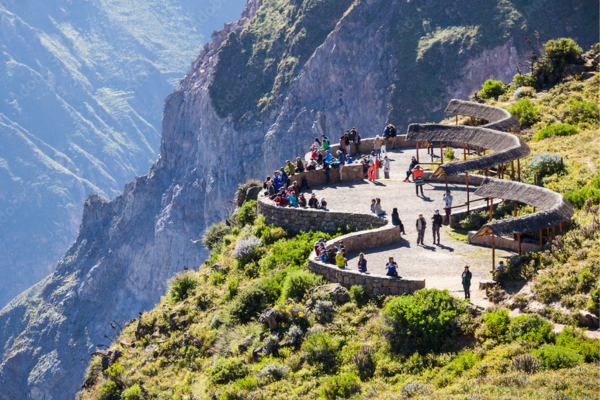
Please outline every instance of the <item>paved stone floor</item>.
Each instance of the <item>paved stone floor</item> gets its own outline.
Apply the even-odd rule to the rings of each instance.
[[[380,275],[385,273],[384,265],[392,255],[398,263],[400,275],[407,278],[425,278],[427,288],[447,289],[459,296],[462,289],[460,276],[465,265],[469,265],[473,276],[471,289],[474,303],[481,304],[483,293],[477,293],[478,281],[491,278],[491,249],[470,245],[455,235],[451,236],[452,230],[445,225],[441,230],[441,245],[433,245],[431,223],[435,208],[439,208],[443,214],[443,196],[445,189],[444,182],[427,182],[424,187],[425,197],[416,197],[414,183],[402,183],[412,155],[416,154],[415,149],[403,149],[388,153],[391,163],[391,180],[379,180],[373,183],[368,181],[348,183],[312,188],[318,198],[325,197],[331,210],[338,210],[370,212],[371,198],[381,198],[382,207],[389,215],[396,206],[406,231],[405,239],[394,245],[365,251],[369,272]],[[417,246],[416,220],[419,213],[423,213],[428,225],[423,246]],[[466,185],[448,184],[453,196],[454,205],[461,204],[466,200]],[[350,269],[356,269],[358,253],[350,253],[348,258]],[[502,250],[496,250],[496,262],[512,254]],[[425,150],[420,150],[420,161],[431,161]],[[477,188],[470,187],[470,200],[477,198],[473,193]]]

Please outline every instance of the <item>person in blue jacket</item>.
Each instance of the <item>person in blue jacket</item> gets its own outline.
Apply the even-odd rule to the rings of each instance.
[[[393,257],[390,257],[388,263],[386,263],[386,267],[387,271],[386,275],[388,276],[395,277],[399,277],[397,270],[398,266]]]
[[[296,196],[294,192],[292,191],[290,191],[286,196],[286,200],[294,207],[298,207],[298,201]]]
[[[328,150],[327,150],[325,158],[326,161],[331,164],[333,157],[330,151]]]
[[[282,177],[280,176],[278,171],[276,171],[274,172],[274,176],[272,179],[273,183],[278,191],[280,190],[283,184]]]

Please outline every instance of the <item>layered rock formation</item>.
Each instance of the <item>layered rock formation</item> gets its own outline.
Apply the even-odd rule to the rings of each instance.
[[[159,159],[146,175],[125,186],[124,193],[109,203],[94,194],[87,200],[78,238],[60,261],[54,274],[12,302],[0,315],[0,356],[0,398],[64,399],[72,397],[81,382],[85,365],[79,361],[103,341],[113,318],[120,322],[137,316],[138,311],[151,308],[164,291],[166,280],[185,265],[196,268],[203,261],[206,252],[190,240],[199,238],[208,225],[225,217],[237,185],[249,178],[261,178],[287,159],[303,154],[314,137],[324,133],[335,140],[342,129],[356,126],[366,138],[381,133],[385,122],[394,122],[401,132],[412,121],[434,121],[442,116],[441,107],[459,91],[465,95],[481,85],[484,78],[506,79],[514,73],[516,63],[527,56],[520,45],[523,35],[538,28],[544,37],[565,35],[565,21],[575,14],[580,18],[578,25],[568,22],[572,36],[577,36],[585,47],[597,38],[586,39],[587,29],[597,27],[597,15],[583,6],[548,0],[532,12],[530,2],[484,1],[461,1],[444,9],[431,0],[421,4],[372,0],[351,4],[338,1],[319,8],[320,2],[305,3],[250,0],[239,21],[214,34],[212,43],[205,46],[178,87],[165,101]],[[314,36],[305,30],[324,18],[328,19]],[[546,20],[555,18],[560,21],[549,26]]]

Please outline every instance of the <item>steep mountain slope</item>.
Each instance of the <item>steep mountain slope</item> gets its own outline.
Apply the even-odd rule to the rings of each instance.
[[[206,256],[206,252],[189,241],[201,236],[206,226],[224,218],[237,183],[266,174],[286,159],[303,153],[312,136],[323,133],[335,138],[340,129],[357,126],[366,137],[376,134],[389,119],[402,129],[410,120],[434,120],[442,113],[423,111],[456,95],[464,97],[489,77],[511,80],[517,62],[527,57],[521,37],[537,28],[546,37],[567,35],[566,25],[585,47],[596,41],[597,13],[559,1],[547,1],[542,8],[531,10],[525,2],[486,1],[488,13],[475,20],[466,13],[478,11],[481,2],[462,1],[440,14],[423,14],[424,10],[433,13],[435,3],[418,9],[414,4],[373,0],[355,3],[309,1],[297,2],[251,0],[239,21],[213,35],[213,43],[206,45],[179,86],[165,101],[159,158],[148,174],[125,186],[124,193],[108,203],[94,194],[86,201],[80,234],[49,278],[14,300],[0,315],[1,334],[0,398],[62,399],[73,395],[82,379],[81,359],[109,332],[112,318],[120,322],[137,316],[137,312],[151,307],[158,301],[167,278],[185,266],[197,267]],[[464,28],[475,31],[471,38],[451,33]],[[559,20],[551,25],[539,22],[554,18]],[[421,26],[433,29],[430,38]],[[496,19],[502,9],[507,19]],[[316,35],[306,30],[321,27]],[[577,25],[564,21],[576,17]],[[426,98],[431,103],[426,106],[419,102]]]
[[[175,86],[213,29],[221,28],[220,19],[236,20],[243,5],[239,0],[212,2],[218,7],[208,10],[212,3],[193,0],[143,1],[5,1],[0,8],[0,217],[0,306],[4,306],[16,295],[51,273],[60,257],[76,237],[81,217],[82,204],[92,190],[107,199],[113,199],[134,176],[144,174],[156,159],[160,136],[160,112],[164,98]]]

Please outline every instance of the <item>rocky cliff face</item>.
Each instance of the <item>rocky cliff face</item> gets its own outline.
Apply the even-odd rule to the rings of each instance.
[[[544,35],[563,36],[564,23],[549,27],[543,18],[586,12],[584,7],[549,0],[532,15],[526,2],[486,1],[490,15],[480,12],[482,2],[462,1],[445,10],[428,1],[419,4],[369,0],[350,5],[340,14],[341,1],[322,8],[309,3],[250,0],[239,21],[214,34],[212,44],[206,44],[180,85],[165,101],[159,158],[148,174],[125,186],[124,192],[110,203],[93,194],[86,202],[79,234],[51,276],[13,301],[0,315],[0,356],[0,398],[64,399],[72,396],[82,379],[84,365],[78,360],[88,355],[109,331],[112,318],[120,322],[137,316],[138,311],[151,308],[164,291],[166,280],[184,266],[197,267],[203,260],[206,252],[189,241],[200,237],[207,226],[225,217],[237,184],[249,178],[261,178],[287,159],[303,154],[314,137],[323,133],[335,139],[341,131],[355,125],[365,137],[381,133],[385,122],[392,121],[402,130],[411,121],[433,121],[442,117],[442,107],[451,97],[464,97],[488,78],[505,79],[513,74],[516,63],[525,58],[525,51],[519,44],[524,34],[538,28]],[[569,32],[587,47],[596,37],[585,38],[587,23],[580,22]],[[314,26],[322,16],[335,18],[334,24],[322,25],[319,35],[306,34],[306,26]],[[247,63],[251,71],[245,72],[231,63]],[[597,15],[587,12],[587,19],[597,26]],[[467,12],[478,11],[479,24]],[[243,90],[258,90],[261,96],[249,95]],[[435,104],[438,112],[427,112]]]

